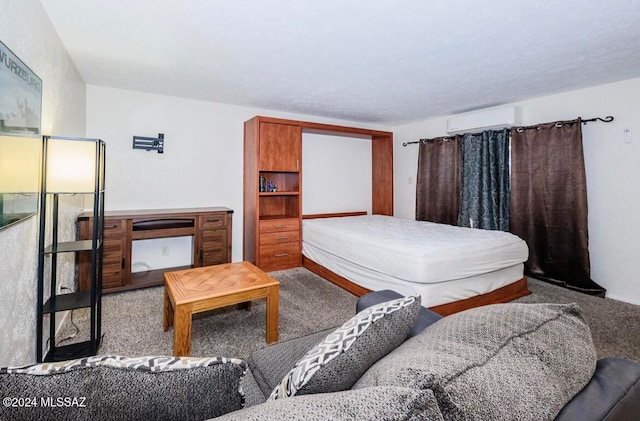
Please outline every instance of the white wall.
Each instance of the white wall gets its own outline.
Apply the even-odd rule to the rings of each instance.
[[[243,182],[243,122],[257,115],[358,127],[364,127],[359,123],[245,107],[236,106],[88,85],[87,90],[87,135],[103,138],[107,143],[106,193],[105,205],[107,210],[153,209],[218,206],[224,206],[234,210],[232,260],[242,260]],[[136,245],[138,255],[132,259],[137,269],[163,267],[167,257],[161,256],[165,240],[156,240]],[[155,136],[159,133],[165,134],[165,154],[132,149],[132,135]],[[329,205],[339,209],[342,198],[331,194],[322,199]],[[171,245],[170,254],[177,253],[185,257],[184,246],[177,250]],[[370,129],[388,130],[388,126],[366,125]],[[339,166],[343,158],[336,155],[336,162]],[[305,188],[303,197],[313,192]],[[304,159],[303,168],[309,164]],[[358,186],[352,190],[360,192]]]
[[[302,207],[303,214],[310,214],[355,211],[366,211],[371,214],[372,204],[372,161],[371,138],[337,136],[303,132],[302,153],[302,182],[303,186]]]
[[[43,80],[42,133],[76,136],[85,136],[85,85],[38,0],[0,0],[1,20],[0,39],[10,49]],[[0,366],[27,364],[35,361],[36,326],[38,221],[36,216],[0,232]],[[61,204],[62,236],[74,236],[73,222],[78,209],[77,203],[72,200]],[[67,279],[73,275],[68,262],[62,262],[62,278]]]
[[[640,268],[640,225],[637,220],[640,207],[640,100],[640,78],[616,83],[509,104],[521,107],[523,125],[528,125],[549,121],[573,119],[580,115],[584,118],[614,116],[616,121],[609,123],[589,123],[583,126],[583,134],[588,196],[591,266],[593,279],[607,289],[608,297],[633,303],[640,304],[640,284],[637,279]],[[417,145],[402,147],[402,142],[413,141],[418,139],[446,135],[446,117],[394,127],[395,216],[415,218],[415,180],[417,169]],[[623,128],[631,128],[634,139],[629,145],[623,141]]]

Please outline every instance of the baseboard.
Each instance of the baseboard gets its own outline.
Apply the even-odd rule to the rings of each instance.
[[[621,297],[614,295],[611,294],[607,291],[605,298],[610,299],[626,303],[640,306],[640,301],[629,300],[628,297]]]

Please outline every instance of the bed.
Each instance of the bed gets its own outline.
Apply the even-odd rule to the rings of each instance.
[[[357,295],[377,290],[392,289],[404,295],[421,294],[423,305],[444,315],[485,304],[509,301],[528,294],[526,279],[523,275],[523,262],[528,258],[528,249],[524,241],[511,233],[466,228],[380,215],[359,215],[338,217],[304,218],[302,224],[302,242],[303,266]]]

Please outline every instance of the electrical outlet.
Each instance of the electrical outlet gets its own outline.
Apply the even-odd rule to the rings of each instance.
[[[161,247],[161,256],[168,256],[169,254],[169,246],[165,245]]]

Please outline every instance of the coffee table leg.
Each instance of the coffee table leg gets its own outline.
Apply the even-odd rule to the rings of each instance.
[[[172,326],[174,322],[174,312],[169,296],[168,292],[165,286],[164,293],[163,318],[163,330],[166,332],[170,326]]]
[[[268,343],[277,342],[279,337],[278,329],[279,313],[279,286],[276,286],[268,288],[266,300],[266,342]]]
[[[192,315],[190,305],[177,305],[174,314],[174,345],[173,343],[174,356],[190,356],[191,345]]]

